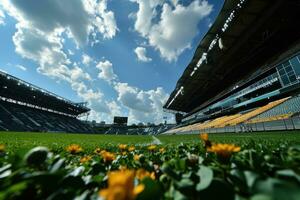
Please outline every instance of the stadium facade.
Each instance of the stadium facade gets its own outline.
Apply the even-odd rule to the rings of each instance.
[[[300,88],[300,1],[294,0],[280,0],[276,1],[268,0],[226,0],[217,18],[207,33],[200,42],[191,61],[178,81],[175,88],[164,106],[164,110],[175,113],[178,126],[168,133],[188,132],[196,130],[228,132],[248,130],[266,130],[265,125],[270,125],[271,129],[291,129],[300,128],[298,117],[300,110],[300,99],[298,95]]]
[[[78,133],[83,132],[92,132],[90,126],[84,123],[77,118],[86,114],[91,110],[86,107],[86,103],[75,103],[57,95],[17,78],[3,72],[0,72],[0,130],[5,131],[29,131],[52,132],[74,132]]]

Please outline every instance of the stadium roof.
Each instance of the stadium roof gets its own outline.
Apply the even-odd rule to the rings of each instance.
[[[223,95],[237,88],[235,84],[268,62],[271,57],[278,56],[292,45],[299,41],[300,35],[300,15],[299,11],[300,7],[299,1],[295,0],[279,0],[275,1],[271,0],[226,0],[216,20],[207,33],[200,42],[191,61],[178,81],[175,89],[164,106],[165,109],[189,113],[201,109],[222,98]]]
[[[24,103],[52,110],[61,113],[74,116],[77,116],[83,113],[90,111],[90,109],[85,106],[85,103],[75,103],[71,101],[50,92],[40,88],[40,87],[31,84],[15,77],[0,71],[0,98],[6,98],[10,99]]]

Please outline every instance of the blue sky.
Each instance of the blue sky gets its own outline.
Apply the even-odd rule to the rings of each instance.
[[[28,0],[0,0],[0,69],[5,72],[76,102],[86,101],[92,110],[89,118],[110,123],[114,115],[128,116],[130,123],[146,122],[162,123],[164,115],[168,117],[169,122],[174,120],[172,115],[163,112],[162,106],[174,88],[178,79],[191,59],[197,45],[217,15],[223,3],[222,1],[212,1],[192,0],[188,1],[172,0],[165,1],[161,0],[63,0],[46,0],[42,1]]]

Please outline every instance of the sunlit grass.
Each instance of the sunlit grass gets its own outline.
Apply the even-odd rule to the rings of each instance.
[[[128,144],[143,145],[151,143],[153,139],[151,136],[125,135],[114,135],[92,134],[79,134],[57,133],[45,133],[23,132],[0,132],[0,143],[5,144],[8,150],[14,151],[20,149],[25,150],[30,149],[36,146],[45,146],[53,150],[58,150],[64,148],[68,145],[73,144],[78,144],[84,147],[87,151],[95,149],[97,147],[105,146],[109,144],[113,145],[120,144]],[[268,132],[246,133],[225,133],[209,134],[209,136],[213,141],[227,143],[243,144],[252,141],[267,143],[278,143],[286,141],[292,144],[300,144],[300,131],[283,131],[279,132]],[[199,143],[199,134],[192,134],[190,135],[161,135],[155,136],[164,144],[171,144],[188,143],[190,144],[195,143]]]

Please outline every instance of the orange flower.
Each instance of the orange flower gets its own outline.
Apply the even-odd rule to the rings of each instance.
[[[203,133],[199,135],[200,139],[204,141],[208,141],[208,134],[207,133]]]
[[[135,150],[135,147],[134,146],[130,146],[128,149],[129,152],[130,150],[130,152]]]
[[[223,158],[228,158],[233,154],[231,153],[238,152],[242,149],[238,146],[233,145],[235,144],[214,144],[209,148],[207,148],[207,151],[216,153],[219,156]]]
[[[203,133],[199,135],[200,139],[204,142],[204,146],[206,149],[211,147],[212,144],[208,137],[208,134],[207,133]]]
[[[136,161],[140,161],[139,160],[142,155],[140,154],[141,155],[135,154],[134,157],[135,162]]]
[[[126,144],[119,144],[119,146],[118,146],[121,151],[122,151],[126,150],[127,146]]]
[[[95,154],[100,154],[101,153],[101,149],[100,148],[96,148],[94,151]]]
[[[108,152],[104,150],[103,149],[100,153],[100,154],[103,158],[105,163],[106,162],[112,162],[116,158],[114,153]]]
[[[141,180],[147,177],[151,178],[151,179],[155,180],[155,173],[153,172],[149,173],[151,172],[144,170],[146,169],[139,169],[136,171],[136,175],[137,179]]]
[[[106,200],[134,200],[137,196],[137,195],[143,191],[145,186],[142,184],[140,184],[136,186],[134,186],[134,176],[135,172],[131,170],[118,170],[120,171],[109,172],[108,175],[108,188],[100,190],[99,195],[105,199]]]
[[[80,161],[81,163],[85,163],[91,160],[93,158],[90,156],[85,156],[81,158]]]
[[[66,150],[72,154],[76,154],[82,152],[83,150],[81,146],[76,144],[72,144],[66,147]]]

